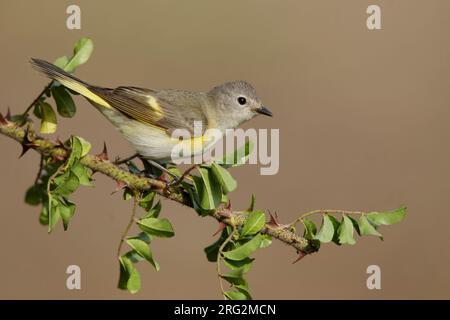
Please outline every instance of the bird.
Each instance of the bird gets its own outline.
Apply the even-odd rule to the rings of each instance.
[[[161,163],[171,162],[173,148],[180,143],[180,137],[173,137],[174,130],[186,130],[191,136],[181,142],[189,145],[199,144],[201,148],[194,148],[191,157],[210,148],[216,141],[205,135],[208,129],[217,129],[223,137],[227,130],[235,128],[259,114],[273,116],[272,112],[263,105],[253,86],[246,81],[231,81],[216,86],[206,92],[202,92],[174,89],[150,89],[131,86],[121,86],[114,88],[107,88],[89,84],[49,62],[44,60],[32,58],[30,62],[34,68],[52,80],[73,91],[83,96],[115,126],[136,151],[137,156],[148,160],[159,168]],[[196,127],[199,123],[201,127],[201,133],[196,135]]]

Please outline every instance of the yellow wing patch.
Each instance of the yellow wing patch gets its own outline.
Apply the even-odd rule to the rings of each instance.
[[[154,110],[155,114],[155,121],[158,121],[164,117],[164,115],[163,111],[161,107],[154,96],[148,96],[147,102],[150,107]]]

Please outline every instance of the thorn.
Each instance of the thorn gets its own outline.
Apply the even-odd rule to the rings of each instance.
[[[31,147],[27,144],[22,144],[22,151],[19,156],[18,158],[20,158],[18,159],[22,158],[25,154],[30,148]]]
[[[219,222],[219,226],[217,230],[214,232],[212,236],[215,236],[226,227],[226,224],[223,222]]]
[[[8,106],[6,117],[5,116],[6,120],[11,121],[11,112],[9,107]]]
[[[10,123],[0,112],[0,124],[5,126],[9,124]]]
[[[301,251],[300,250],[299,255],[296,260],[291,263],[294,264],[296,263],[306,256],[306,253],[305,253]]]
[[[269,216],[270,214],[270,219],[268,223],[268,225],[275,226],[275,227],[279,227],[280,226],[277,213],[275,211],[275,216],[269,211],[271,210],[268,210]]]
[[[110,194],[112,195],[116,193],[126,187],[128,185],[123,181],[116,181],[116,189]]]
[[[104,142],[103,150],[100,154],[96,155],[97,158],[101,160],[105,161],[109,160],[107,150],[106,143]]]
[[[231,210],[231,199],[229,199],[227,205],[225,207],[226,209]]]
[[[64,143],[59,139],[61,138],[57,137],[56,142],[56,144],[58,147],[65,148]]]

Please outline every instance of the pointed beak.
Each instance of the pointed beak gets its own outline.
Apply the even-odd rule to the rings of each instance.
[[[263,106],[259,107],[261,108],[256,109],[256,111],[257,113],[272,117],[273,115],[271,111],[265,107]]]

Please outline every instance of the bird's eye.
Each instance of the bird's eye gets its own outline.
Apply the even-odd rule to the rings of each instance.
[[[245,105],[247,101],[246,98],[241,96],[240,98],[239,96],[237,100],[240,105]]]

